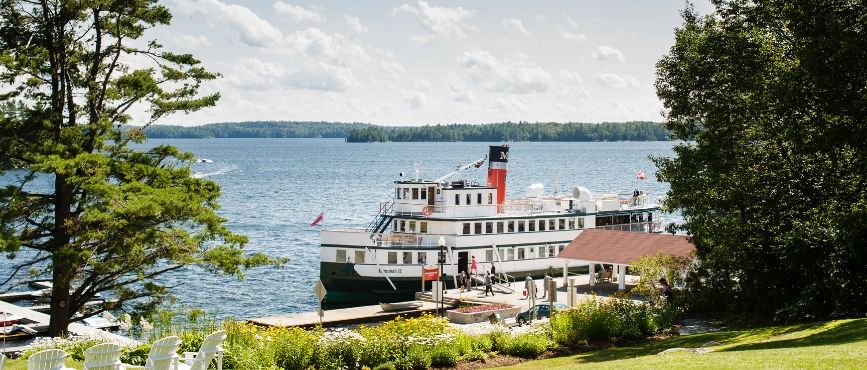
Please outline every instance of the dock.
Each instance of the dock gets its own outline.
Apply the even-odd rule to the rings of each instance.
[[[384,312],[379,305],[373,305],[329,310],[325,310],[321,322],[322,327],[328,327],[364,323],[387,321],[400,316],[408,317],[419,316],[425,313],[433,313],[439,308],[439,304],[432,302],[422,302],[422,306],[418,309]],[[272,327],[290,327],[311,328],[321,324],[317,311],[249,319],[248,322],[256,325]],[[446,304],[445,309],[451,308],[450,304]]]
[[[34,329],[38,332],[46,332],[48,328],[50,320],[50,315],[35,311],[27,307],[22,307],[6,302],[0,301],[0,312],[4,312],[9,314],[23,317],[29,324]],[[77,323],[70,323],[68,328],[71,334],[79,335],[94,338],[104,338],[110,341],[126,346],[137,346],[143,344],[136,340],[98,329]],[[0,352],[7,353],[19,352],[27,346],[16,346],[3,346]]]

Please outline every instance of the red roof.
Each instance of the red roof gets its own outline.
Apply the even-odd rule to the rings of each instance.
[[[593,229],[588,229],[580,233],[558,256],[559,258],[581,260],[593,262],[628,265],[643,256],[655,255],[661,252],[677,257],[687,257],[696,249],[685,236],[623,231],[616,231]]]

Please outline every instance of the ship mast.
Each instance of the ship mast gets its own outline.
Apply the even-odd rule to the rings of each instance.
[[[478,168],[482,166],[487,156],[483,158],[465,165],[459,167],[454,171],[439,178],[434,181],[440,183],[444,181],[466,169],[474,166],[474,167]]]

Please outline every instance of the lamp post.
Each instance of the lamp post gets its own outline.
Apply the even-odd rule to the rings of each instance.
[[[440,267],[439,271],[440,289],[439,295],[440,297],[440,316],[443,316],[444,304],[443,293],[444,289],[443,266],[445,258],[444,249],[446,243],[444,237],[441,235],[438,240],[439,252],[439,263]]]

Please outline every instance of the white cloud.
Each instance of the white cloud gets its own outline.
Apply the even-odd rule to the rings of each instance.
[[[288,49],[308,57],[316,58],[333,64],[345,66],[360,62],[366,62],[370,60],[369,56],[361,46],[351,42],[344,37],[338,34],[328,34],[317,28],[310,28],[294,32],[286,36],[284,45]]]
[[[564,12],[562,14],[565,19],[570,26],[575,29],[579,29],[579,26],[577,22],[573,20],[571,16]]]
[[[206,17],[208,21],[217,24],[225,24],[235,29],[238,33],[242,42],[251,46],[271,46],[280,42],[282,38],[281,31],[244,6],[224,3],[218,0],[172,0],[176,7],[181,13]]]
[[[561,31],[561,36],[564,40],[571,41],[583,41],[587,39],[587,37],[585,34],[581,33],[565,32],[566,31],[562,32]]]
[[[427,94],[419,91],[411,91],[407,92],[404,92],[404,101],[407,102],[412,109],[423,109],[427,106],[428,102]]]
[[[604,71],[596,74],[596,80],[599,84],[610,87],[616,88],[635,87],[639,87],[639,81],[631,75],[619,75],[615,73],[608,71]]]
[[[621,51],[615,48],[605,45],[599,45],[590,55],[595,59],[603,61],[612,60],[616,60],[620,62],[625,62],[625,57]]]
[[[537,93],[546,91],[552,79],[551,75],[543,68],[520,60],[516,61],[500,60],[490,53],[482,50],[464,52],[458,59],[458,63],[471,74],[475,81],[482,84],[487,89],[494,92],[517,93],[521,94],[528,93]]]
[[[499,97],[494,99],[492,103],[493,108],[498,111],[504,111],[510,113],[519,113],[527,111],[526,105],[520,100],[513,97]]]
[[[464,23],[465,20],[475,15],[476,11],[458,7],[444,7],[430,6],[426,1],[418,1],[418,6],[404,4],[392,10],[392,15],[396,16],[402,13],[414,15],[421,21],[423,27],[428,31],[428,35],[421,35],[413,36],[412,39],[421,42],[426,42],[436,38],[443,37],[454,36],[460,38],[465,37],[465,31],[470,30],[475,30],[475,28]]]
[[[573,84],[578,85],[583,84],[583,80],[578,72],[566,70],[561,70],[560,75],[563,81]]]
[[[298,5],[288,4],[281,1],[274,2],[274,10],[282,16],[297,22],[322,22],[324,19],[317,9],[313,8],[308,9]]]
[[[533,19],[538,22],[545,22],[546,20],[546,19],[543,15],[539,14],[533,18]]]
[[[467,103],[473,103],[477,100],[475,96],[471,90],[467,86],[459,82],[455,82],[449,85],[450,90],[449,99],[456,102]]]
[[[176,37],[175,41],[179,44],[186,47],[195,49],[204,46],[212,46],[211,41],[206,37],[202,35],[196,36],[185,34]]]
[[[241,89],[258,91],[276,89],[298,89],[336,91],[346,91],[357,82],[353,74],[348,68],[335,67],[319,62],[315,62],[303,65],[297,68],[287,68],[279,64],[266,62],[253,58],[243,58],[236,63],[227,77],[229,83]]]
[[[369,32],[369,29],[362,25],[360,19],[357,17],[346,15],[342,16],[349,26],[353,33],[357,34],[361,34]]]
[[[505,27],[513,29],[525,35],[529,35],[528,30],[524,26],[521,20],[513,18],[509,18],[511,19],[506,19],[501,22]]]

